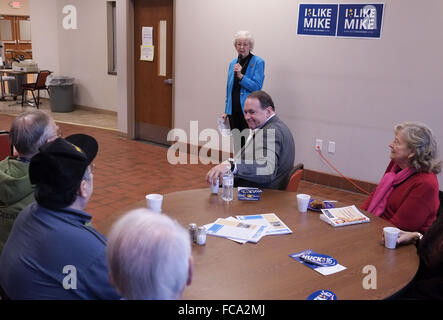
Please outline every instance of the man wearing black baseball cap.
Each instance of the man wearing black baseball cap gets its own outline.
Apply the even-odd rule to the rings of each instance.
[[[120,298],[109,282],[105,251],[106,239],[90,225],[91,216],[83,211],[93,192],[93,177],[92,162],[98,151],[97,141],[93,137],[82,134],[75,134],[64,139],[59,138],[41,147],[39,153],[32,157],[29,168],[30,182],[35,185],[35,196],[36,202],[25,208],[18,216],[0,259],[0,286],[10,299],[116,299]]]

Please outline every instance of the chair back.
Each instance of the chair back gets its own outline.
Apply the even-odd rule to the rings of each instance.
[[[439,208],[437,212],[437,217],[441,215],[443,211],[443,191],[439,190],[439,199],[440,203]]]
[[[9,156],[12,156],[13,154],[13,149],[12,145],[9,140],[9,132],[4,130],[1,130],[0,133],[0,161],[4,159]]]
[[[304,167],[302,163],[299,163],[292,169],[290,173],[288,182],[285,190],[291,192],[297,192],[303,173],[303,169]]]
[[[47,70],[41,70],[38,74],[35,84],[35,89],[46,89],[46,81],[47,77],[51,74],[51,71]]]

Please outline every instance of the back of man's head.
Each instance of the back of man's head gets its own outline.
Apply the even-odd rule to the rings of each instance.
[[[37,109],[36,111],[27,112],[23,113],[16,117],[11,126],[9,136],[12,144],[20,155],[21,156],[30,158],[31,157],[38,152],[39,148],[54,136],[54,130],[56,134],[56,129],[52,127],[52,118],[46,113]]]
[[[192,273],[190,234],[179,224],[164,214],[154,213],[146,209],[137,209],[128,213],[115,223],[108,237],[107,248],[107,258],[112,284],[125,299],[147,300],[180,299],[185,285],[190,284]]]
[[[42,146],[37,154],[31,158],[29,168],[29,176],[31,184],[35,184],[35,200],[42,206],[53,209],[60,209],[71,205],[78,199],[82,198],[80,190],[83,181],[87,181],[92,187],[91,171],[89,167],[97,154],[98,150],[98,144],[95,138],[91,136],[83,134],[75,134],[64,138],[58,138]],[[92,193],[92,188],[90,188],[91,192],[85,200],[84,206]]]

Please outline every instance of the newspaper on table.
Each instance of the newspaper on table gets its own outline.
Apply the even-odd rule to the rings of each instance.
[[[274,213],[264,213],[266,214],[246,215],[240,215],[236,216],[238,220],[253,224],[260,225],[268,227],[265,235],[274,235],[289,234],[293,231]]]
[[[371,220],[358,210],[355,205],[344,207],[339,208],[325,209],[320,210],[324,213],[320,215],[320,219],[328,223],[334,227],[337,227],[349,225],[369,222]]]
[[[266,232],[267,226],[253,224],[244,222],[231,217],[225,219],[219,218],[212,224],[207,225],[207,234],[210,235],[227,238],[234,241],[241,243],[251,242],[256,243],[264,236]]]

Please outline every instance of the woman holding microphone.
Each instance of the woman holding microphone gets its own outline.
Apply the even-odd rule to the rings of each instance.
[[[264,73],[265,63],[263,59],[251,53],[254,46],[254,39],[249,31],[238,31],[234,38],[234,46],[239,56],[232,60],[229,66],[227,82],[227,89],[225,105],[225,111],[221,118],[224,120],[229,119],[230,126],[231,130],[237,129],[240,131],[249,128],[244,118],[243,108],[245,100],[250,93],[262,89],[264,80]],[[234,133],[234,153],[240,150],[244,143],[237,140]]]

